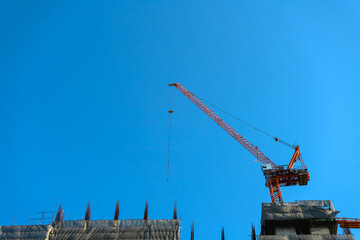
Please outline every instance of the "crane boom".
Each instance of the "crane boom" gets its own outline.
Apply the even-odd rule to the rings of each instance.
[[[263,163],[262,170],[265,177],[265,186],[269,188],[271,199],[273,203],[283,203],[280,186],[284,186],[307,185],[307,183],[310,179],[309,174],[300,154],[299,146],[294,147],[295,151],[287,167],[282,165],[278,166],[262,153],[258,148],[254,146],[210,109],[195,96],[179,83],[173,83],[168,86],[174,86],[206,114],[252,154],[260,161]],[[294,168],[294,164],[298,159],[301,163],[302,169]],[[277,142],[278,138],[274,138]]]
[[[252,154],[260,161],[264,164],[270,164],[273,169],[278,169],[278,166],[262,153],[258,148],[253,145],[228,124],[223,120],[203,103],[193,94],[190,92],[180,84],[178,83],[171,83],[173,84],[169,84],[169,86],[174,86],[181,92],[207,115],[221,127]]]

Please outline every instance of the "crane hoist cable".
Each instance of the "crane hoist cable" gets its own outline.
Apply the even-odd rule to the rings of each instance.
[[[170,116],[169,121],[169,132],[168,147],[168,157],[167,172],[167,183],[169,180],[169,171],[170,155],[170,148],[171,132],[171,115],[173,112],[173,110],[170,110],[168,111]]]
[[[277,142],[279,142],[289,147],[294,149],[295,147],[295,146],[286,142],[282,140],[277,137],[275,137],[268,133],[252,125],[247,122],[242,120],[230,113],[224,110],[219,107],[218,107],[204,99],[194,94],[192,95],[196,96],[199,99],[211,106],[222,112],[227,115],[241,122],[246,125],[263,134],[273,139]]]
[[[170,90],[169,88],[168,95],[168,102],[169,108],[170,110],[168,111],[169,115],[169,130],[168,147],[168,154],[167,171],[167,183],[169,180],[169,173],[170,161],[170,157],[171,141],[171,115],[173,112],[173,110],[171,110],[172,104],[172,95]]]

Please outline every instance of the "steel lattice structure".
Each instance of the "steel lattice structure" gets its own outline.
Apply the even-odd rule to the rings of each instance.
[[[179,83],[173,83],[168,86],[174,86],[216,123],[228,133],[237,141],[260,161],[263,165],[267,167],[263,172],[266,180],[265,186],[269,187],[272,202],[281,203],[283,202],[280,187],[281,186],[306,185],[309,180],[309,174],[301,156],[300,151],[298,146],[294,147],[295,151],[287,167],[280,166],[280,167],[273,162],[260,151],[257,147],[253,145],[228,124],[221,118],[210,109],[206,105]],[[298,159],[301,163],[302,169],[294,169],[293,166]],[[276,137],[274,141],[279,141]]]

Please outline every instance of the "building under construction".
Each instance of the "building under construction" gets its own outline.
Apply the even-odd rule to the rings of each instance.
[[[176,209],[174,212],[174,219],[151,220],[147,219],[147,208],[146,206],[144,219],[132,220],[89,220],[63,220],[58,217],[51,224],[47,224],[14,226],[0,226],[0,239],[14,239],[23,240],[27,239],[42,240],[77,240],[81,239],[94,240],[108,239],[109,240],[170,240],[189,239],[194,240],[194,231],[192,226],[191,236],[180,237],[181,222],[176,217]],[[293,203],[289,202],[280,204],[276,203],[262,203],[261,228],[260,235],[256,235],[254,228],[251,238],[253,240],[351,240],[355,239],[349,231],[344,234],[337,234],[338,230],[338,225],[344,224],[343,221],[336,218],[338,211],[335,210],[331,201],[302,201]],[[223,232],[221,240],[225,239]]]
[[[114,217],[114,220],[90,220],[91,216],[90,202],[87,206],[84,219],[80,220],[64,220],[64,211],[61,205],[58,208],[55,219],[53,219],[55,212],[47,212],[53,215],[48,219],[43,211],[41,218],[31,218],[29,222],[33,221],[33,225],[7,226],[0,226],[0,239],[16,239],[20,240],[24,239],[45,240],[65,240],[70,239],[74,240],[85,239],[89,240],[114,239],[129,240],[142,239],[171,240],[180,239],[180,221],[177,217],[177,213],[176,200],[174,206],[173,219],[168,219],[152,220],[148,219],[148,202],[146,201],[143,219],[119,220],[119,203],[117,200]],[[44,224],[45,220],[49,220],[49,224]]]
[[[331,201],[302,201],[293,203],[289,202],[281,204],[271,203],[262,203],[261,230],[261,234],[256,238],[259,240],[334,240],[350,240],[354,239],[349,231],[345,234],[338,235],[338,226],[341,220],[340,221],[336,219],[336,214],[340,212],[335,210]]]
[[[91,239],[96,240],[107,239],[111,240],[113,239],[130,240],[141,239],[172,240],[179,239],[180,225],[180,220],[168,219],[161,220],[82,220],[60,221],[54,222],[50,225],[36,225],[14,226],[0,226],[0,239],[15,239],[52,240],[64,240],[71,239],[75,240],[84,239]]]

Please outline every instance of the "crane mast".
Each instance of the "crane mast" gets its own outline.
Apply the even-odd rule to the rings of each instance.
[[[210,109],[193,94],[180,84],[178,83],[173,83],[168,86],[174,86],[207,115],[252,154],[262,163],[262,168],[265,178],[265,183],[266,187],[269,187],[272,202],[281,203],[283,202],[281,193],[280,186],[307,185],[307,181],[309,180],[309,175],[301,157],[300,151],[298,146],[294,147],[295,148],[295,152],[286,169],[282,166],[278,166],[262,153],[257,147],[253,145],[248,141],[234,129]],[[293,169],[293,166],[297,160],[300,160],[303,169]]]

